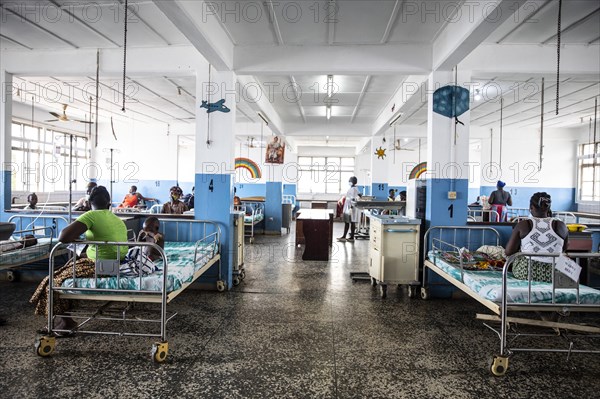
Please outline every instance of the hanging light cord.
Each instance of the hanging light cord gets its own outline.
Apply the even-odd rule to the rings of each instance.
[[[122,86],[123,93],[123,98],[122,111],[125,112],[125,104],[126,100],[125,96],[126,90],[125,91],[126,77],[126,67],[127,45],[127,30],[128,8],[128,0],[125,0],[124,7],[124,33],[123,56],[123,88]]]
[[[557,81],[556,90],[557,88],[556,95],[556,115],[560,114],[559,113],[559,105],[560,83],[560,58],[561,36],[561,22],[562,4],[562,0],[559,0],[558,13],[557,37]]]
[[[210,94],[212,89],[211,82],[211,66],[209,63],[208,76],[208,85],[207,102],[210,106],[211,102],[211,98]],[[207,148],[210,148],[211,143],[210,138],[210,113],[207,112],[207,136],[206,134],[207,139],[206,142]]]

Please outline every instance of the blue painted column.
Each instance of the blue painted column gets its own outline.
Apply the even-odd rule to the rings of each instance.
[[[12,75],[4,70],[0,70],[1,79],[2,97],[0,104],[0,220],[4,221],[8,219],[4,211],[11,208],[11,173],[13,169],[11,162],[11,135],[12,113]]]
[[[387,156],[382,158],[377,156],[376,151],[379,147],[384,147],[384,145],[379,137],[374,137],[371,141],[371,185],[366,182],[358,182],[359,185],[367,185],[371,187],[370,195],[375,197],[378,200],[384,200],[387,198],[388,176],[388,161]]]
[[[433,94],[438,88],[448,85],[454,85],[455,78],[453,72],[445,71],[436,71],[429,76],[428,109],[427,168],[426,224],[428,228],[432,226],[466,226],[467,218],[469,167],[469,140],[470,110],[458,117],[464,125],[459,124],[455,125],[455,120],[433,112]],[[450,287],[442,286],[435,286],[435,284],[444,284],[445,281],[429,272],[430,295],[440,297],[449,297],[455,289]],[[457,85],[463,86],[470,81],[470,72],[459,72]]]
[[[266,185],[265,218],[265,234],[281,235],[282,221],[282,182],[267,182]]]
[[[234,141],[236,106],[236,94],[235,85],[237,80],[233,72],[219,72],[212,69],[209,77],[209,67],[206,63],[198,68],[196,83],[196,134],[195,147],[195,219],[217,221],[221,229],[221,274],[218,278],[225,281],[228,289],[232,286],[233,254],[232,244],[233,240],[233,187],[235,168],[235,148]],[[225,105],[230,111],[226,113],[218,111],[208,114],[206,108],[199,108],[203,100],[213,103],[225,98]],[[209,283],[211,288],[215,288],[217,266],[215,265],[200,280],[205,283]]]

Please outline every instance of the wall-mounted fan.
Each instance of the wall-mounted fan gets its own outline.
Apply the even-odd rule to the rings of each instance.
[[[47,120],[44,122],[77,122],[87,124],[93,124],[93,122],[89,121],[74,119],[69,118],[66,114],[67,104],[63,104],[63,111],[62,115],[58,113],[54,112],[48,112],[57,119]]]

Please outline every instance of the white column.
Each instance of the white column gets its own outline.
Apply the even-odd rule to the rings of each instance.
[[[11,160],[11,137],[12,109],[12,75],[3,69],[0,69],[2,96],[0,103],[0,216],[3,216],[3,211],[11,208],[11,173],[12,169]]]

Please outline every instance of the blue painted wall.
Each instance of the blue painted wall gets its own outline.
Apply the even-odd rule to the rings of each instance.
[[[268,182],[266,185],[265,217],[265,230],[270,233],[280,235],[282,226],[282,182]]]
[[[236,188],[236,195],[241,198],[248,197],[255,197],[257,196],[266,197],[266,184],[262,183],[237,183],[233,186]]]
[[[169,189],[177,184],[177,180],[140,180],[132,183],[117,182],[113,184],[113,202],[120,202],[129,191],[130,187],[133,185],[137,186],[138,192],[142,194],[144,197],[155,198],[157,199],[162,203],[169,201]],[[190,193],[194,184],[193,182],[179,182],[179,185],[185,194]],[[110,181],[107,179],[102,179],[97,181],[98,184],[107,187],[110,191]]]
[[[475,188],[469,188],[468,191],[468,204],[476,202],[478,196],[479,198],[481,190],[480,186]]]
[[[4,210],[11,208],[11,171],[7,171],[3,170],[0,176],[1,181],[0,182],[0,207],[1,205],[0,214],[0,220],[4,221],[6,220]]]
[[[388,184],[386,183],[372,183],[371,188],[371,195],[375,197],[375,199],[380,200],[386,200],[388,196]]]
[[[233,218],[232,214],[233,206],[233,188],[232,175],[228,174],[196,174],[195,183],[195,219],[210,220],[218,222],[221,227],[221,278],[227,282],[227,287],[231,287],[232,283],[233,257],[232,258],[233,249],[231,246],[233,242]],[[215,275],[217,271],[217,264],[206,273],[209,275]],[[216,278],[206,277],[202,277],[200,281],[216,281]]]
[[[529,202],[532,195],[537,192],[546,192],[552,196],[552,204],[551,208],[556,211],[576,211],[576,188],[559,188],[537,187],[509,187],[508,185],[504,188],[511,193],[514,208],[529,208]],[[484,195],[488,196],[497,188],[494,186],[482,186],[480,190],[480,195]]]

